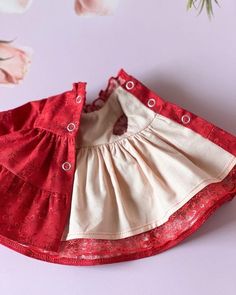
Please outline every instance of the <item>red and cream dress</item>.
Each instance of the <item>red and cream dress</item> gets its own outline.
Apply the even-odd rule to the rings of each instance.
[[[12,110],[0,112],[0,243],[25,255],[50,262],[74,265],[90,265],[110,263],[141,258],[159,253],[177,244],[200,227],[214,211],[224,203],[233,199],[236,193],[236,140],[235,136],[193,113],[165,100],[132,76],[121,69],[116,77],[110,77],[106,90],[100,92],[99,98],[90,104],[86,102],[86,82],[73,83],[73,89],[57,95],[29,102]]]

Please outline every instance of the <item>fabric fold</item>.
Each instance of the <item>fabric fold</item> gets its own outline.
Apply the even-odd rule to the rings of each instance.
[[[108,98],[102,108],[90,113],[83,113],[81,119],[81,131],[77,145],[77,162],[72,197],[72,206],[63,240],[69,240],[77,238],[112,239],[120,239],[130,237],[152,229],[165,223],[169,218],[173,214],[199,192],[210,184],[222,181],[236,164],[236,157],[195,132],[149,109],[132,95],[117,87]],[[128,128],[124,134],[117,136],[112,133],[114,123],[121,112],[127,116]]]

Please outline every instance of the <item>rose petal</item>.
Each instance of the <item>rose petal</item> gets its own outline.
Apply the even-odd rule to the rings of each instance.
[[[75,10],[77,14],[82,16],[97,15],[109,15],[113,14],[118,4],[119,0],[75,0]]]
[[[0,61],[0,84],[19,84],[20,81],[24,79],[25,76],[29,69],[29,67],[31,63],[31,58],[33,51],[31,48],[25,47],[19,47],[17,48],[8,43],[1,43],[0,41],[0,57],[4,59]]]

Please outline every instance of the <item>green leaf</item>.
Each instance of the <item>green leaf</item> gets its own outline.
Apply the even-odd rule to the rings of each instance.
[[[208,15],[210,19],[212,15],[213,17],[213,2],[219,6],[220,6],[218,0],[188,0],[187,5],[187,10],[191,9],[193,7],[198,10],[198,15],[201,14],[205,8],[207,13]]]
[[[193,0],[188,0],[187,6],[187,10],[191,9],[193,5]]]

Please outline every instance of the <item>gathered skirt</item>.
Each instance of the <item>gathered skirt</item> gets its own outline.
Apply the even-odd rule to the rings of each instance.
[[[227,201],[232,200],[236,193],[236,137],[232,134],[195,114],[165,100],[122,69],[117,76],[110,78],[106,89],[91,103],[84,103],[78,125],[78,132],[74,140],[68,139],[36,124],[29,128],[18,128],[19,130],[0,136],[0,240],[2,244],[28,256],[54,263],[77,265],[90,265],[117,262],[151,256],[172,247],[197,230],[215,210]],[[67,191],[65,185],[63,190],[63,175],[60,179],[60,189],[56,189],[53,176],[57,178],[54,158],[62,157],[61,146],[68,148],[73,141],[75,162],[72,178],[71,188]],[[62,107],[66,102],[64,94],[44,99],[44,103],[59,100]],[[73,90],[65,94],[71,98],[81,86],[81,82],[74,84]],[[65,162],[62,170],[66,173],[71,169],[70,162]],[[37,120],[38,113],[32,119],[33,123],[43,120],[43,115]],[[68,126],[72,131],[76,125],[72,122]],[[23,114],[22,110],[14,116]],[[51,181],[51,186],[48,181],[49,174]],[[6,116],[1,117],[6,120]]]

